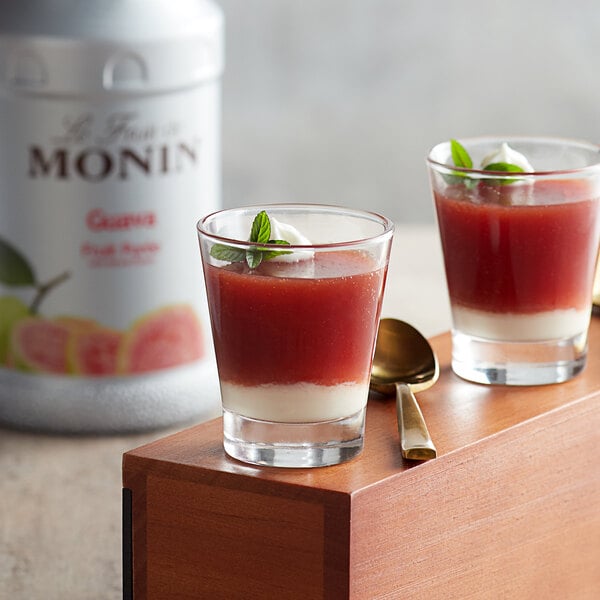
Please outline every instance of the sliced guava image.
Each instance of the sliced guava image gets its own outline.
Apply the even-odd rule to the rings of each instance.
[[[30,314],[27,305],[18,298],[13,296],[2,296],[0,299],[0,365],[6,365],[10,366],[9,355],[9,350],[11,330],[16,322],[26,317]]]
[[[71,332],[80,332],[89,331],[102,327],[99,323],[93,319],[67,315],[61,315],[53,318],[54,321],[68,327]]]
[[[89,376],[106,376],[116,374],[118,353],[123,336],[122,332],[97,326],[86,330],[74,331],[69,340],[67,350],[67,362],[70,370],[73,374]]]
[[[43,373],[64,373],[68,372],[67,355],[67,346],[70,335],[70,331],[68,327],[62,324],[39,317],[27,317],[16,322],[12,328],[10,339],[10,361],[13,366],[27,371]]]
[[[137,320],[125,334],[119,353],[118,368],[121,373],[144,373],[172,367],[199,360],[204,354],[204,345],[202,327],[195,310],[188,304],[176,304],[163,307],[148,314]]]

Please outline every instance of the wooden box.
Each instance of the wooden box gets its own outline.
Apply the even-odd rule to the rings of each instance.
[[[450,368],[450,338],[447,333],[432,340],[441,362],[441,381],[418,397],[440,455],[436,460],[411,464],[400,457],[393,400],[369,399],[365,451],[352,462],[328,468],[294,470],[252,467],[226,457],[221,447],[221,419],[201,424],[126,453],[123,462],[124,508],[124,597],[136,600],[221,599],[225,600],[346,599],[533,599],[558,598],[580,600],[600,598],[600,320],[593,318],[590,335],[590,356],[585,372],[573,380],[560,385],[524,388],[492,387],[470,384],[454,376]]]

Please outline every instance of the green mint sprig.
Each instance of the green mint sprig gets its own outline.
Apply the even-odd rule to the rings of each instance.
[[[450,140],[452,158],[455,166],[468,169],[471,169],[473,165],[473,162],[469,154],[465,148],[455,139]]]
[[[450,139],[451,154],[454,165],[461,168],[470,169],[473,167],[473,162],[467,150],[455,139]],[[495,162],[485,166],[482,170],[493,172],[524,172],[524,169],[514,164],[503,162]],[[453,177],[463,178],[462,180],[467,186],[471,187],[476,184],[466,173],[458,172],[453,172]],[[486,182],[502,185],[508,184],[518,180],[516,179],[491,179]]]
[[[250,269],[255,269],[260,265],[263,260],[269,260],[278,256],[293,253],[289,250],[275,250],[269,247],[255,247],[246,250],[223,244],[214,244],[210,251],[210,255],[217,259],[232,263],[245,261]],[[266,211],[262,210],[257,214],[252,224],[249,240],[248,241],[253,243],[273,245],[290,245],[288,241],[276,239],[270,239],[271,233],[271,223]]]

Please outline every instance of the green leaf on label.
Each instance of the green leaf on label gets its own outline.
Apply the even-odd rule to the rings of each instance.
[[[484,170],[488,171],[503,172],[524,172],[524,169],[516,165],[508,163],[502,162],[498,162],[496,163],[492,163],[484,167]]]
[[[471,169],[473,165],[472,159],[466,149],[455,139],[450,139],[451,152],[452,158],[455,166],[463,168]]]
[[[26,258],[10,244],[0,238],[0,282],[10,286],[23,286],[36,285],[36,279],[32,268]]]

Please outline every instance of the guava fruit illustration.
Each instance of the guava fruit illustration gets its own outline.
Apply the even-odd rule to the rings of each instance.
[[[117,357],[123,334],[118,331],[97,326],[86,330],[73,331],[67,346],[67,361],[70,371],[74,374],[90,376],[103,376],[116,374],[117,368]]]
[[[98,322],[92,319],[67,315],[62,315],[53,318],[53,321],[66,326],[70,331],[75,333],[89,331],[102,327]]]
[[[0,365],[4,365],[8,364],[9,347],[11,330],[16,322],[30,315],[28,307],[18,298],[13,296],[2,296],[0,299]]]
[[[13,366],[27,371],[43,373],[55,373],[59,374],[68,372],[67,355],[67,345],[71,334],[69,328],[62,324],[38,317],[27,317],[16,322],[12,328],[10,339],[10,361]]]
[[[33,267],[27,258],[20,250],[5,239],[0,238],[0,284],[12,287],[32,287],[35,291],[35,295],[28,310],[32,314],[37,314],[39,310],[40,305],[46,296],[57,286],[63,283],[69,279],[70,275],[68,271],[61,273],[46,281],[39,281],[36,276]]]
[[[176,366],[200,359],[204,354],[203,334],[201,324],[193,308],[186,304],[176,304],[163,307],[147,314],[135,322],[125,334],[119,353],[118,368],[121,373],[144,373]]]

